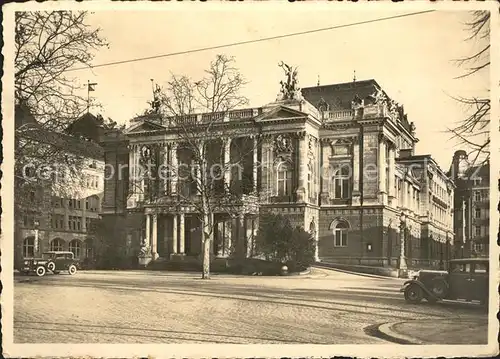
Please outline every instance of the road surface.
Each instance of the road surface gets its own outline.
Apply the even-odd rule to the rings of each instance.
[[[73,276],[63,274],[41,277],[43,278],[15,276],[14,343],[249,343],[254,344],[277,343],[354,344],[388,343],[383,339],[370,335],[366,328],[374,325],[412,320],[435,321],[436,325],[447,322],[468,321],[479,318],[486,319],[487,314],[464,305],[431,305],[424,302],[419,305],[406,304],[399,290],[402,280],[368,276],[315,268],[311,275],[283,277],[258,277],[214,276],[209,280],[201,280],[197,273],[176,273],[137,271],[82,271]],[[462,330],[459,337],[451,339],[460,344],[465,335]],[[471,328],[478,336],[478,329]]]

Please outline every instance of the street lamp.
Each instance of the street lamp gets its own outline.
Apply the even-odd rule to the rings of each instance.
[[[440,250],[440,257],[439,268],[440,270],[444,270],[444,265],[443,250],[443,246],[442,237],[439,236],[438,238]]]
[[[401,213],[400,218],[400,244],[401,242],[400,254],[399,269],[403,270],[407,269],[407,265],[405,256],[405,252],[406,222],[406,215],[403,213]]]
[[[35,234],[34,245],[34,255],[38,254],[39,242],[39,229],[40,223],[39,221],[35,219],[33,223],[34,223],[34,230]]]

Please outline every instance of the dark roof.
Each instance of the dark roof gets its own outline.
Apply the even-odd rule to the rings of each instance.
[[[371,95],[375,94],[379,89],[383,91],[386,96],[389,97],[381,87],[373,78],[369,80],[356,81],[345,83],[326,85],[302,88],[302,94],[306,100],[318,108],[321,103],[326,102],[328,105],[330,110],[346,110],[351,109],[351,104],[356,95],[360,99],[366,99]],[[404,128],[409,132],[411,132],[411,127],[402,105],[399,110],[400,111],[401,123]]]
[[[490,175],[490,169],[489,162],[487,162],[481,165],[471,166],[471,167],[467,169],[466,174],[467,177],[476,176],[474,177],[479,177],[487,179],[489,179]]]
[[[104,151],[98,144],[92,141],[82,139],[76,136],[48,130],[38,123],[27,107],[22,105],[15,105],[16,136],[33,141],[50,145],[60,149],[79,156],[101,160],[104,160]]]
[[[104,133],[103,124],[103,118],[98,116],[93,115],[92,113],[88,112],[83,115],[79,118],[73,122],[67,127],[65,132],[69,134],[84,138],[89,139],[95,142],[99,142]]]
[[[30,124],[25,126],[15,134],[21,138],[28,139],[37,142],[47,144],[76,155],[99,160],[104,160],[104,152],[101,146],[91,141],[85,140],[69,135],[52,131],[45,129],[38,124]]]
[[[380,87],[374,79],[369,80],[359,81],[344,83],[327,85],[302,88],[302,94],[306,100],[318,108],[320,101],[324,100],[329,106],[331,110],[351,109],[351,103],[357,94],[359,98],[363,99],[375,93]]]

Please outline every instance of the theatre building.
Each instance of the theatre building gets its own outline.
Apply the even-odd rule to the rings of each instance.
[[[137,256],[142,248],[147,247],[153,260],[165,261],[180,256],[198,256],[201,252],[201,232],[197,206],[204,189],[198,188],[200,170],[181,177],[181,166],[190,163],[194,153],[204,147],[208,163],[238,164],[237,170],[225,171],[213,184],[213,201],[219,201],[212,219],[215,224],[212,252],[214,256],[227,256],[236,242],[247,257],[255,255],[253,241],[257,232],[259,219],[271,212],[282,214],[311,233],[317,244],[317,259],[321,261],[398,267],[402,256],[410,267],[437,267],[451,256],[453,241],[453,183],[429,155],[415,154],[416,135],[415,125],[409,122],[402,106],[394,102],[374,80],[355,82],[304,88],[294,96],[286,96],[262,107],[230,111],[226,113],[203,113],[177,117],[162,117],[154,113],[133,119],[125,132],[109,131],[102,141],[106,165],[127,168],[123,173],[107,173],[102,216],[111,238],[124,256]],[[149,161],[155,173],[162,163],[180,171],[163,179],[138,177],[135,169]],[[194,141],[186,141],[179,133],[205,133]],[[202,131],[209,123],[211,132]]]

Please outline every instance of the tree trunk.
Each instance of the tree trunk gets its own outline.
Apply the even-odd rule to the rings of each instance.
[[[204,234],[203,243],[203,266],[202,279],[210,279],[210,242],[211,244],[210,238],[207,233]]]
[[[205,200],[203,204],[204,211],[202,227],[202,241],[203,259],[202,268],[203,266],[202,273],[202,279],[210,279],[210,259],[211,237],[211,233],[213,232],[211,229],[212,224],[211,221],[211,217],[208,206],[207,206]]]

